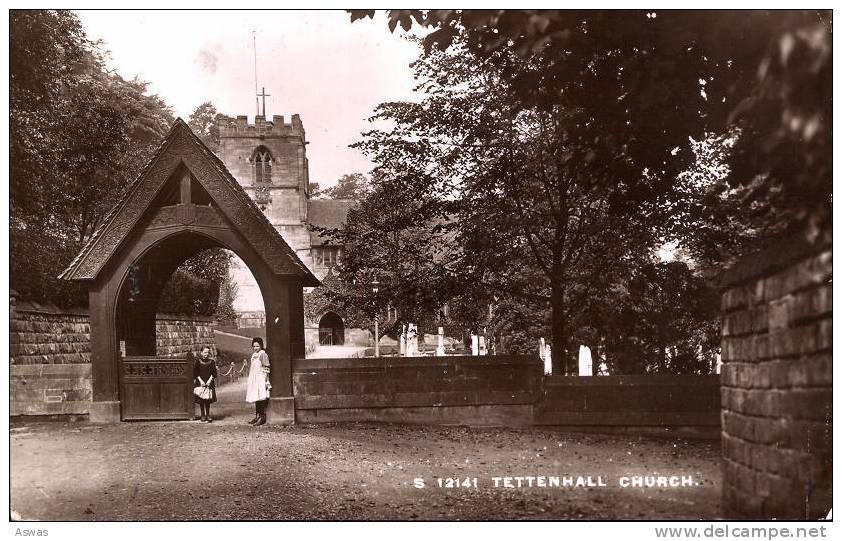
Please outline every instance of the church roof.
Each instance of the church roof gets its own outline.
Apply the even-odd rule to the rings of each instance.
[[[184,164],[190,172],[207,190],[225,216],[246,239],[276,274],[290,274],[302,276],[305,286],[316,286],[320,283],[289,246],[216,155],[207,148],[182,119],[178,117],[156,152],[135,180],[130,183],[94,233],[76,257],[59,277],[70,280],[93,280],[123,242],[129,236],[160,190],[180,164]]]
[[[313,199],[308,202],[308,206],[307,221],[308,225],[329,229],[339,229],[343,227],[346,221],[348,212],[358,201],[345,199],[340,200],[322,199]],[[316,246],[326,244],[329,239],[319,236],[319,232],[311,231],[310,234],[311,245]]]

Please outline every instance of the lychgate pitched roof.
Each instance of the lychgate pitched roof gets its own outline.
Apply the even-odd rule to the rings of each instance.
[[[219,158],[207,148],[182,119],[178,118],[156,153],[141,173],[126,189],[81,251],[59,277],[70,280],[93,280],[130,235],[168,180],[180,165],[184,165],[210,196],[223,215],[276,274],[301,276],[305,286],[319,286],[319,282],[302,262],[230,173]]]

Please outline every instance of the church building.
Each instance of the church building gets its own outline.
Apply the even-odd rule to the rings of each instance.
[[[301,260],[318,279],[323,280],[342,255],[342,247],[335,245],[310,230],[309,225],[327,228],[338,228],[343,224],[354,201],[344,200],[311,199],[305,129],[298,114],[293,114],[290,123],[285,123],[284,116],[274,115],[270,121],[261,115],[256,116],[253,124],[249,124],[247,116],[230,117],[222,116],[218,119],[220,140],[219,156],[229,171],[260,208]],[[232,269],[238,293],[234,306],[240,316],[240,326],[264,326],[264,310],[261,292],[247,268],[240,263]],[[308,347],[317,343],[337,345],[344,343],[346,331],[341,316],[332,312],[317,315],[317,321],[305,321],[305,331]],[[357,342],[361,333],[354,333]]]

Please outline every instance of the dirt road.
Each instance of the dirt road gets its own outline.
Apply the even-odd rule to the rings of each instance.
[[[254,428],[244,424],[250,417],[242,404],[230,403],[215,412],[220,418],[215,423],[183,422],[124,423],[100,426],[83,423],[47,423],[13,424],[11,431],[11,508],[23,518],[49,520],[121,520],[248,519],[291,520],[415,519],[462,520],[495,519],[710,519],[719,517],[720,475],[719,442],[563,433],[547,429],[509,429],[357,424]],[[625,488],[618,485],[625,476],[693,476],[693,487]],[[607,486],[537,487],[540,476],[595,483],[604,482]],[[439,488],[436,478],[469,479],[470,487]],[[493,477],[523,478],[521,488],[494,487]],[[532,488],[526,487],[526,477],[535,477]],[[424,479],[424,488],[415,488],[416,479]]]

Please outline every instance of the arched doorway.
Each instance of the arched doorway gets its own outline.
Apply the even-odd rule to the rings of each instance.
[[[89,417],[94,423],[129,419],[188,418],[192,412],[186,363],[155,357],[155,311],[162,288],[173,271],[189,256],[212,247],[226,248],[237,254],[252,272],[262,293],[266,312],[266,349],[270,352],[272,389],[269,410],[270,423],[294,423],[292,387],[292,358],[304,356],[303,288],[320,284],[221,163],[179,118],[167,136],[155,157],[128,189],[61,277],[88,285],[91,328],[92,400]]]
[[[345,337],[345,331],[344,324],[341,317],[333,312],[328,312],[322,316],[319,322],[319,345],[344,345]]]
[[[227,244],[206,232],[180,231],[156,243],[128,266],[119,289],[115,310],[115,329],[119,352],[116,370],[118,377],[122,420],[169,419],[185,419],[193,416],[192,384],[192,358],[185,353],[167,355],[165,351],[158,351],[161,344],[165,349],[172,339],[157,332],[157,314],[161,313],[161,298],[166,286],[182,263],[196,255],[212,248],[230,248]],[[194,343],[192,349],[196,351],[209,343]],[[188,289],[183,300],[192,300]]]

